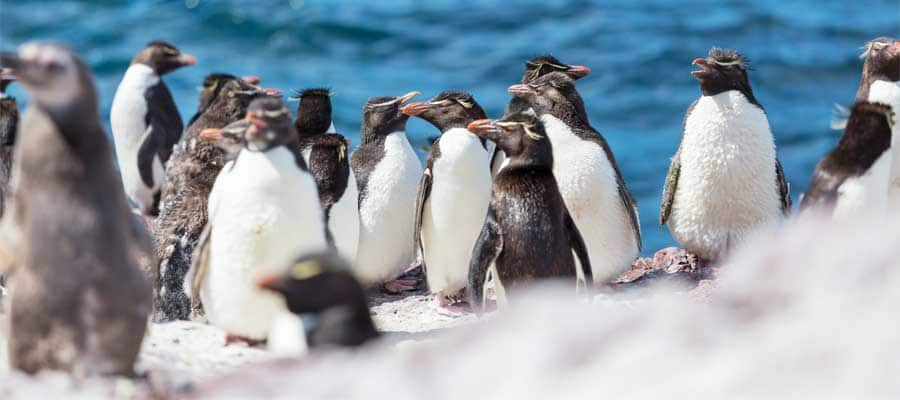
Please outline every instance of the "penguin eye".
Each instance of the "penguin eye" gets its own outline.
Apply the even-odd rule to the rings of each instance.
[[[317,262],[313,261],[306,261],[294,265],[291,269],[290,274],[291,278],[298,280],[303,280],[311,278],[318,275],[322,272],[321,266]]]
[[[164,47],[163,46],[162,51],[167,55],[176,55],[178,54],[178,50],[172,48]]]

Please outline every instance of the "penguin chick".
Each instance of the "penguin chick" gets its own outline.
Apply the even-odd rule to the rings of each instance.
[[[441,307],[449,307],[453,301],[465,297],[457,295],[465,288],[472,248],[481,229],[490,199],[491,181],[489,158],[483,139],[468,131],[467,125],[476,120],[486,118],[484,111],[470,94],[456,91],[445,91],[427,102],[411,103],[403,108],[402,113],[424,119],[440,130],[441,135],[433,144],[428,154],[425,170],[420,181],[416,205],[414,248],[422,253],[428,285],[436,304]]]
[[[174,45],[160,41],[152,41],[136,55],[118,87],[110,109],[111,125],[120,172],[127,196],[144,215],[157,216],[161,189],[165,174],[164,169],[175,145],[180,139],[183,128],[183,122],[168,87],[162,79],[163,75],[182,67],[196,64],[196,59],[192,55],[180,52]]]
[[[302,320],[306,330],[306,341],[310,348],[335,347],[353,347],[362,345],[380,336],[371,318],[364,291],[353,275],[348,263],[332,253],[316,253],[299,257],[283,273],[266,275],[257,280],[257,286],[277,293],[284,297],[288,310]]]
[[[396,277],[414,261],[415,253],[410,245],[413,241],[415,203],[418,190],[418,182],[422,174],[422,166],[407,138],[405,130],[408,116],[401,112],[402,107],[419,92],[410,92],[403,96],[370,98],[364,107],[361,134],[362,143],[351,155],[351,165],[359,187],[360,238],[356,261],[353,265],[357,278],[365,285],[381,284]],[[415,282],[411,280],[397,280],[387,282],[386,289],[393,292],[415,289]]]
[[[692,63],[702,69],[690,72],[699,82],[701,96],[689,108],[685,116],[683,138],[670,166],[664,186],[660,214],[660,225],[667,224],[674,238],[701,264],[722,259],[729,250],[741,243],[746,236],[758,228],[779,220],[790,213],[789,188],[780,163],[777,159],[774,139],[764,110],[753,94],[748,75],[748,60],[736,51],[712,48],[706,58],[697,58]]]
[[[866,213],[876,214],[885,212],[887,208],[888,176],[889,169],[885,167],[891,163],[891,153],[890,149],[893,112],[889,106],[859,101],[853,107],[844,132],[837,146],[818,163],[812,177],[812,181],[800,205],[801,212],[812,209],[828,214],[836,220],[844,220]]]
[[[473,248],[468,276],[467,294],[471,305],[476,311],[483,310],[483,289],[488,269],[493,262],[496,271],[494,277],[499,303],[504,304],[506,290],[514,290],[536,279],[570,277],[577,286],[575,252],[589,289],[592,285],[593,276],[587,248],[575,223],[570,215],[557,186],[553,171],[554,158],[551,143],[541,121],[532,115],[517,114],[499,121],[479,120],[468,124],[469,131],[495,142],[509,156],[509,162],[494,179],[490,204],[481,232]]]
[[[200,243],[195,256],[201,256],[209,266],[196,266],[195,278],[204,311],[210,323],[226,331],[231,337],[254,341],[265,340],[275,319],[285,311],[284,302],[272,293],[259,290],[254,284],[254,280],[263,268],[287,264],[298,254],[327,250],[322,212],[319,208],[315,184],[296,148],[297,135],[291,122],[290,113],[278,99],[266,97],[252,101],[246,117],[250,124],[244,136],[245,147],[239,151],[231,169],[220,173],[209,196],[208,241]]]
[[[11,367],[31,374],[46,369],[70,371],[78,375],[131,375],[144,335],[151,304],[150,290],[131,249],[141,245],[122,186],[112,162],[112,151],[101,126],[93,80],[87,67],[72,51],[57,45],[30,42],[21,46],[18,53],[0,53],[0,65],[11,67],[30,95],[30,104],[21,121],[14,168],[17,172],[10,218],[4,218],[4,223],[14,224],[21,234],[12,251],[19,265],[13,278],[10,298],[8,354]]]

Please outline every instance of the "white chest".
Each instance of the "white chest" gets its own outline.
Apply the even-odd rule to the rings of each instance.
[[[151,67],[142,64],[133,64],[128,69],[118,87],[112,103],[110,115],[112,132],[116,143],[117,152],[120,148],[136,152],[146,132],[145,118],[147,111],[147,102],[145,98],[146,91],[151,87],[159,83],[160,78]]]
[[[838,190],[838,198],[833,213],[833,219],[838,220],[847,220],[863,214],[882,215],[887,210],[892,158],[892,151],[885,151],[863,176],[849,178],[842,183]]]
[[[891,151],[892,153],[890,165],[890,177],[889,202],[894,209],[900,209],[900,82],[891,82],[878,80],[870,86],[869,101],[890,105],[894,113],[892,130]]]

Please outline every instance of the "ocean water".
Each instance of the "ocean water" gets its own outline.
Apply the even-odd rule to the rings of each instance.
[[[758,99],[766,108],[795,201],[806,186],[816,161],[836,142],[841,133],[828,128],[834,103],[850,104],[857,86],[862,63],[858,56],[863,42],[878,36],[900,36],[900,2],[893,0],[826,1],[616,1],[336,1],[314,0],[268,1],[237,0],[227,1],[48,1],[0,0],[0,49],[9,50],[30,39],[48,39],[62,42],[78,50],[95,72],[104,122],[117,85],[135,52],[151,39],[164,39],[197,56],[199,65],[177,71],[165,77],[186,120],[196,109],[197,88],[206,73],[222,71],[239,75],[256,74],[269,86],[285,90],[328,85],[334,92],[335,126],[357,144],[362,105],[368,97],[421,91],[423,100],[449,88],[472,92],[491,117],[499,115],[510,98],[505,89],[520,79],[525,59],[548,51],[566,63],[588,65],[593,74],[577,82],[593,126],[607,137],[629,186],[639,202],[646,254],[674,243],[666,229],[657,225],[660,194],[669,161],[679,142],[684,111],[700,93],[689,62],[713,46],[737,48],[752,60],[751,82]],[[429,124],[413,119],[407,129],[416,147],[438,133]],[[27,95],[15,84],[10,92],[27,103]]]

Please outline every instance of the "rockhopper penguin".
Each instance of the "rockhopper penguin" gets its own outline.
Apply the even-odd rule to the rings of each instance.
[[[131,374],[140,349],[151,307],[150,287],[131,251],[138,240],[122,185],[112,163],[112,151],[100,123],[96,94],[89,70],[72,51],[56,45],[32,42],[22,45],[17,53],[0,53],[0,64],[11,67],[30,95],[31,100],[20,124],[14,164],[16,180],[10,209],[4,221],[4,231],[15,228],[18,240],[3,251],[15,257],[16,273],[11,279],[9,358],[11,367],[30,373],[45,369],[65,370],[80,375]]]
[[[359,194],[356,181],[351,170],[349,160],[349,140],[336,132],[332,120],[330,93],[328,89],[316,88],[300,91],[294,98],[301,100],[297,110],[297,117],[294,124],[299,134],[301,152],[316,182],[320,203],[324,213],[329,241],[336,249],[339,255],[352,263],[357,256],[359,237],[359,210],[358,206]]]
[[[155,223],[154,237],[159,260],[158,277],[158,302],[161,315],[154,316],[161,320],[188,319],[191,311],[190,302],[183,288],[185,275],[189,269],[196,244],[207,221],[208,195],[219,172],[226,162],[226,153],[214,144],[199,140],[199,133],[206,128],[221,128],[244,117],[251,100],[279,92],[270,89],[264,90],[237,77],[230,76],[225,79],[216,79],[217,85],[209,92],[201,92],[201,100],[208,99],[208,103],[194,122],[187,127],[182,139],[176,146],[166,170],[166,182],[163,192],[160,214]]]
[[[304,335],[309,348],[336,347],[353,347],[361,345],[380,336],[371,318],[365,293],[354,277],[348,263],[332,253],[312,253],[297,258],[289,268],[279,273],[263,276],[257,280],[258,287],[270,290],[283,296],[289,311],[296,315],[296,335]]]
[[[565,64],[550,54],[545,54],[526,61],[524,72],[520,83],[527,84],[551,72],[560,72],[565,73],[570,76],[573,80],[577,80],[590,74],[591,70],[587,66]],[[521,98],[513,96],[506,108],[503,115],[506,116],[522,112],[530,108],[527,102]],[[492,176],[496,174],[502,166],[504,156],[501,151],[494,149],[491,164]]]
[[[428,286],[438,306],[445,307],[457,300],[463,300],[472,250],[482,226],[490,199],[491,185],[491,176],[489,168],[489,155],[484,146],[483,139],[468,131],[467,125],[473,121],[486,118],[484,111],[470,94],[456,91],[446,91],[426,102],[411,103],[402,109],[403,113],[412,116],[417,116],[429,122],[440,130],[441,135],[433,144],[428,154],[425,169],[420,182],[416,205],[414,251],[421,251],[425,264],[425,269]]]
[[[253,101],[246,115],[250,123],[245,135],[245,148],[239,151],[232,167],[220,173],[209,196],[209,238],[197,248],[196,256],[208,252],[207,266],[201,265],[195,275],[203,279],[199,284],[199,293],[207,319],[236,339],[262,340],[266,338],[274,320],[284,310],[284,301],[273,293],[261,290],[254,285],[257,275],[270,269],[286,265],[298,254],[327,250],[323,217],[319,204],[316,187],[296,146],[297,134],[291,122],[289,111],[278,98],[262,98]]]
[[[853,105],[844,133],[835,149],[828,153],[817,165],[812,177],[812,181],[801,202],[800,211],[813,210],[825,213],[836,220],[845,220],[864,214],[879,215],[887,211],[888,176],[892,153],[890,149],[893,112],[889,106],[861,101]]]
[[[664,185],[660,215],[660,225],[667,224],[674,238],[690,253],[700,259],[691,262],[718,261],[755,229],[780,219],[789,214],[791,205],[788,187],[781,164],[777,161],[774,139],[764,110],[753,94],[748,77],[748,64],[745,58],[735,51],[712,48],[706,58],[697,58],[692,63],[702,68],[691,73],[700,83],[701,97],[690,106],[684,119],[684,134],[679,148],[674,156]]]
[[[405,131],[408,116],[401,112],[401,108],[419,92],[411,92],[402,96],[370,98],[364,107],[360,146],[351,155],[351,166],[359,186],[360,237],[354,272],[363,285],[379,284],[395,278],[412,263],[415,256],[412,246],[414,234],[414,213],[419,179],[422,175],[422,166],[407,138]],[[399,291],[412,289],[415,282],[394,280],[388,283],[384,288],[390,291]]]
[[[548,139],[541,120],[531,114],[516,114],[499,121],[479,120],[468,124],[468,130],[495,142],[509,157],[507,164],[494,179],[490,204],[481,232],[472,251],[467,290],[470,305],[477,311],[483,310],[483,289],[488,269],[493,262],[495,268],[494,283],[500,305],[506,301],[506,290],[514,290],[536,279],[584,276],[586,282],[592,282],[592,264],[584,241],[558,190],[553,167],[554,161],[552,141]],[[573,253],[580,259],[577,265]],[[579,264],[582,271],[576,274]]]
[[[552,72],[527,84],[514,85],[509,88],[510,92],[526,101],[541,120],[553,147],[554,159],[559,160],[553,167],[555,177],[568,210],[582,234],[591,257],[595,282],[606,282],[628,269],[636,258],[641,248],[641,235],[636,203],[625,183],[612,151],[602,135],[589,124],[582,99],[578,93],[570,76],[560,72]]]
[[[196,60],[192,55],[183,53],[169,43],[154,40],[136,55],[118,87],[110,111],[111,125],[119,168],[127,196],[144,215],[158,215],[158,205],[165,175],[164,169],[175,145],[182,136],[183,122],[169,90],[161,76],[183,66],[196,64]]]

